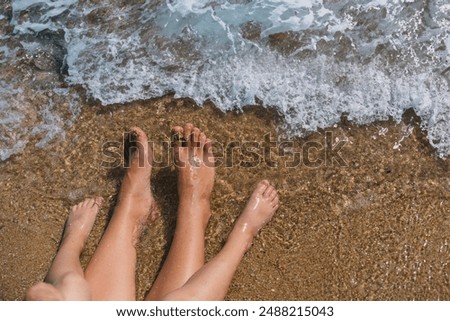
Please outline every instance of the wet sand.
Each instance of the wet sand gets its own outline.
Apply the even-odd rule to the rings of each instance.
[[[234,166],[229,158],[218,168],[212,200],[212,216],[206,232],[206,255],[208,260],[220,250],[235,219],[243,208],[256,182],[263,178],[271,180],[278,189],[282,204],[275,217],[259,235],[239,267],[227,296],[228,300],[450,300],[450,189],[449,160],[438,159],[413,115],[407,114],[404,123],[380,122],[366,126],[357,126],[344,120],[337,126],[293,141],[293,149],[299,156],[302,146],[310,146],[309,160],[292,167],[285,166],[293,156],[274,150],[273,159],[278,166],[272,167],[258,159],[261,149],[243,155],[237,151]],[[210,106],[198,109],[189,99],[179,100],[164,98],[112,107],[86,106],[64,139],[43,149],[35,148],[32,141],[21,154],[3,163],[0,172],[0,190],[3,200],[0,204],[0,263],[1,267],[0,300],[22,300],[26,288],[43,279],[57,248],[69,207],[88,196],[102,196],[107,200],[100,213],[81,259],[85,267],[100,239],[114,204],[121,176],[120,159],[111,156],[121,151],[121,140],[124,130],[135,125],[144,129],[154,142],[170,140],[170,126],[190,121],[200,127],[218,143],[253,141],[264,142],[264,135],[269,132],[275,141],[282,140],[282,133],[277,128],[277,120],[271,112],[253,107],[243,114],[231,113],[224,114]],[[173,167],[154,168],[152,179],[155,197],[163,216],[144,231],[138,249],[137,290],[141,300],[152,284],[168,248],[173,231],[177,203],[176,174]],[[326,136],[335,144],[346,141],[340,150],[341,160],[328,144],[329,157],[325,159],[324,149]],[[155,146],[156,161],[161,159],[161,150]],[[222,156],[219,147],[216,155]],[[258,146],[269,146],[267,142]]]

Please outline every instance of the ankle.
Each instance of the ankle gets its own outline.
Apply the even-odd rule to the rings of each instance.
[[[200,209],[203,211],[210,211],[210,201],[209,197],[203,197],[196,195],[184,193],[184,194],[180,195],[179,198],[179,209],[194,209],[198,211]]]
[[[237,230],[235,231],[245,235],[249,238],[254,238],[258,233],[261,228],[261,227],[254,224],[243,218],[242,214],[237,220],[235,223],[233,230]]]
[[[177,219],[177,224],[187,224],[191,225],[192,224],[197,225],[200,223],[202,223],[203,230],[206,230],[207,225],[211,216],[210,204],[209,201],[189,201],[183,200],[185,201],[180,201],[178,208]]]
[[[66,235],[63,239],[61,243],[59,251],[63,249],[66,249],[71,252],[80,255],[84,247],[85,241],[82,237],[77,237],[70,235]]]
[[[256,233],[254,229],[249,228],[248,224],[237,222],[233,228],[233,229],[228,238],[228,241],[232,242],[236,242],[236,244],[241,244],[244,248],[246,252],[251,246],[255,237]]]

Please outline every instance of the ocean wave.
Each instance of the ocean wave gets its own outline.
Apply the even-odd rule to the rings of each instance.
[[[186,1],[178,0],[117,2],[115,6],[108,2],[68,0],[49,1],[13,0],[10,24],[14,30],[8,37],[20,38],[24,48],[32,54],[36,48],[28,45],[45,32],[59,39],[58,46],[64,46],[64,50],[52,50],[64,54],[61,68],[66,72],[65,81],[72,85],[82,85],[92,97],[105,105],[147,99],[173,92],[178,97],[192,97],[199,105],[209,99],[224,111],[258,103],[275,108],[284,119],[285,128],[291,135],[299,135],[336,124],[343,113],[356,123],[363,124],[391,117],[399,122],[405,109],[413,108],[422,119],[423,129],[427,131],[430,142],[442,158],[450,154],[450,99],[449,95],[450,37],[450,6],[443,0],[424,1],[404,0],[329,1],[315,0],[240,0],[218,1],[200,0]],[[15,54],[9,48],[0,62]],[[38,39],[39,46],[49,46]]]

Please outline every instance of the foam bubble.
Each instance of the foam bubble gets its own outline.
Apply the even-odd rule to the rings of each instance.
[[[292,134],[302,134],[335,124],[345,112],[352,121],[363,124],[391,117],[399,122],[405,109],[413,108],[422,119],[422,125],[440,156],[450,155],[449,71],[450,57],[450,12],[444,0],[431,0],[426,3],[406,0],[375,0],[336,2],[317,0],[265,0],[249,1],[171,0],[158,4],[148,1],[142,4],[123,3],[119,9],[108,3],[79,2],[75,0],[43,1],[13,0],[13,22],[16,34],[30,34],[48,30],[63,32],[67,48],[68,83],[82,85],[90,95],[105,105],[150,98],[174,91],[177,97],[192,97],[200,104],[210,99],[222,110],[238,109],[261,100],[267,106],[274,106],[285,119],[285,127]],[[44,123],[58,124],[64,121],[45,109],[41,115]],[[62,133],[47,129],[49,140]],[[23,46],[33,52],[33,43],[27,39]],[[32,12],[26,20],[19,14],[25,10]],[[246,26],[253,30],[252,36],[244,35]]]

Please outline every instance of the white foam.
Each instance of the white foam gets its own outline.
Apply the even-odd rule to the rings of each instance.
[[[428,131],[431,143],[437,148],[442,157],[450,152],[446,138],[449,133],[449,120],[447,115],[448,85],[444,78],[427,65],[440,63],[435,50],[443,40],[449,49],[448,18],[438,3],[433,3],[435,20],[442,28],[441,34],[430,29],[429,37],[421,39],[429,45],[426,52],[416,51],[416,32],[421,21],[420,15],[405,16],[401,11],[402,1],[375,0],[361,4],[355,1],[353,9],[360,11],[387,8],[388,15],[384,20],[374,21],[385,37],[368,41],[362,37],[354,18],[347,13],[342,14],[342,7],[325,7],[321,1],[294,1],[272,0],[211,6],[211,1],[170,1],[168,9],[160,8],[153,21],[166,29],[161,31],[163,36],[177,37],[189,26],[189,37],[201,39],[197,60],[183,62],[184,57],[173,51],[160,52],[152,43],[141,44],[136,33],[124,40],[118,33],[87,40],[73,35],[68,56],[70,81],[84,86],[90,94],[106,105],[162,95],[174,89],[177,97],[192,97],[200,104],[208,99],[214,101],[220,109],[240,108],[247,104],[254,104],[256,96],[268,106],[276,106],[286,120],[286,125],[297,134],[332,125],[339,121],[341,113],[347,113],[350,119],[358,123],[366,123],[391,117],[399,121],[405,109],[414,108],[423,119],[424,128]],[[293,56],[306,48],[315,49],[319,39],[331,40],[335,31],[345,32],[352,42],[353,49],[363,56],[372,56],[377,45],[388,43],[412,56],[406,68],[387,67],[383,58],[372,58],[370,63],[340,62],[328,54],[320,54],[314,58],[301,61],[279,55],[271,50],[247,41],[240,36],[239,26],[249,20],[242,12],[248,12],[252,20],[263,25],[261,36],[265,37],[275,32],[321,29],[322,36],[312,35],[308,44],[294,52]],[[147,56],[134,57],[124,52],[139,51],[145,45]],[[88,52],[107,47],[109,55],[92,55]],[[178,64],[177,72],[167,72],[164,67]],[[345,80],[340,85],[336,85],[336,78]],[[430,87],[430,83],[439,85]]]
[[[8,46],[4,45],[5,46],[0,46],[0,58],[3,58],[1,59],[0,60],[0,64],[6,63],[6,62],[11,60],[15,60],[15,55],[18,49],[18,48],[11,50]]]
[[[275,107],[285,119],[285,127],[293,134],[302,134],[338,123],[343,112],[356,123],[363,124],[391,117],[399,122],[405,109],[413,108],[420,117],[431,143],[442,157],[450,154],[450,99],[448,77],[442,73],[450,65],[450,13],[447,2],[440,0],[430,0],[426,9],[422,3],[405,0],[374,0],[338,2],[317,0],[265,0],[249,1],[173,0],[164,2],[157,8],[149,2],[139,5],[125,5],[119,9],[107,4],[82,4],[75,0],[41,1],[47,7],[42,16],[32,21],[18,21],[19,13],[37,4],[30,0],[13,0],[13,23],[17,34],[35,32],[47,29],[64,31],[67,44],[68,83],[82,85],[90,95],[105,105],[152,98],[174,90],[177,97],[193,97],[199,104],[212,99],[221,110],[239,109],[248,104],[256,103],[255,96],[266,105]],[[298,32],[302,44],[289,55],[280,54],[266,43],[271,34],[289,31]],[[40,125],[49,141],[64,133],[46,126],[50,124],[62,129],[59,116],[44,110],[41,115],[45,121]],[[107,27],[86,22],[86,14],[102,6],[108,9]],[[243,38],[241,27],[250,21],[261,28],[261,41]],[[67,9],[79,22],[74,28],[56,18]],[[336,59],[340,46],[351,53],[347,57]],[[307,48],[315,53],[309,58],[296,58]],[[349,43],[342,46],[337,40],[343,34]],[[386,58],[387,49],[398,57]],[[429,11],[424,25],[424,9]],[[375,52],[382,46],[386,48],[379,54]],[[30,42],[22,45],[26,48],[33,46]],[[331,48],[323,47],[324,42],[330,44]]]
[[[58,19],[51,19],[56,17],[65,11],[69,9],[79,1],[77,0],[41,0],[37,2],[33,0],[13,0],[12,3],[13,16],[11,20],[11,25],[15,27],[15,33],[37,33],[47,29],[55,31],[59,30],[61,26]],[[20,12],[28,10],[35,6],[42,6],[48,9],[40,16],[38,22],[34,21],[17,21]]]
[[[66,101],[68,105],[68,110],[56,108],[55,103],[51,97],[44,105],[37,106],[26,96],[21,88],[16,88],[0,79],[0,160],[3,161],[15,154],[20,153],[26,146],[32,137],[39,137],[35,145],[39,148],[44,148],[51,142],[56,140],[60,141],[64,140],[66,129],[71,127],[78,116],[80,112],[80,103],[78,94],[71,92],[66,88],[56,88],[53,92],[61,97],[66,97]],[[38,94],[42,91],[38,88],[35,88],[33,93]],[[26,84],[30,86],[33,84]]]
[[[78,2],[78,0],[41,0],[37,1],[33,0],[15,0],[13,1],[12,2],[12,9],[16,12],[23,11],[35,5],[42,4],[48,6],[51,10],[47,12],[44,16],[55,16],[56,14],[55,15],[51,15],[51,12],[56,9],[64,9]]]

